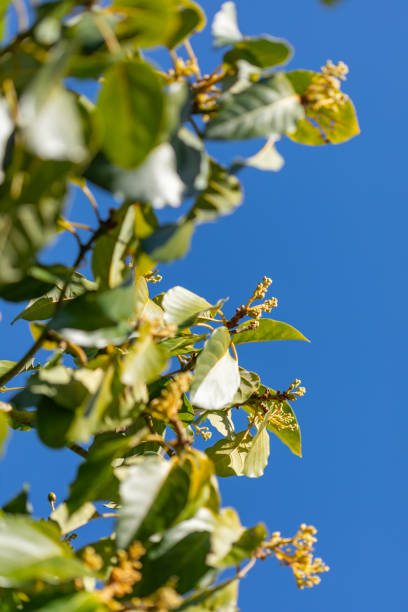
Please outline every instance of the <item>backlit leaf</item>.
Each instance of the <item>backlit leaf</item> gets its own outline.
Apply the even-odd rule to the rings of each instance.
[[[243,37],[239,29],[235,4],[233,1],[227,1],[229,2],[224,2],[221,8],[216,14],[213,21],[211,30],[215,47],[220,47],[234,43],[241,40]]]

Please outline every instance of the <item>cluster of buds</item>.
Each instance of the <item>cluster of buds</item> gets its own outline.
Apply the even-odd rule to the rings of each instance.
[[[249,302],[250,303],[255,300],[265,299],[264,298],[269,288],[273,281],[268,277],[264,276],[262,282],[258,283],[256,288]]]
[[[306,392],[306,388],[302,386],[300,386],[302,380],[296,379],[289,385],[288,390],[284,392],[285,399],[289,400],[290,401],[294,401],[298,398],[304,396]]]
[[[278,300],[274,297],[267,300],[263,303],[256,306],[251,306],[252,302],[256,300],[260,300],[264,299],[269,288],[273,281],[268,277],[265,276],[261,282],[257,286],[246,306],[246,314],[251,317],[255,319],[259,319],[263,312],[269,312],[278,305]]]
[[[251,317],[255,319],[259,319],[263,312],[269,313],[274,308],[278,307],[278,302],[277,298],[273,297],[265,301],[264,303],[247,309],[247,314]]]
[[[156,269],[151,272],[145,275],[146,282],[151,282],[149,283],[155,284],[161,282],[163,277],[158,273],[157,269]]]
[[[183,402],[182,398],[184,393],[187,392],[191,384],[194,375],[190,372],[183,372],[174,376],[173,380],[162,390],[160,396],[152,400],[149,405],[152,416],[159,419],[172,420],[176,419]]]
[[[339,106],[348,101],[348,96],[340,90],[342,80],[345,80],[348,72],[348,67],[344,62],[340,62],[336,65],[330,59],[321,69],[321,74],[314,78],[312,82],[308,87],[302,98],[304,104],[311,107],[315,112],[322,108],[326,108],[336,112]]]
[[[113,567],[108,581],[106,585],[99,593],[99,598],[112,610],[124,610],[123,606],[113,598],[120,598],[132,593],[135,584],[140,581],[142,576],[140,571],[142,567],[140,559],[146,552],[140,542],[134,542],[130,547],[128,551],[121,550],[117,551],[117,564]]]
[[[185,60],[179,57],[174,57],[174,69],[170,69],[168,72],[168,79],[169,83],[177,81],[182,77],[199,76],[200,72],[198,65],[196,60],[192,58]]]
[[[313,557],[314,544],[317,540],[315,536],[317,530],[312,526],[302,524],[294,537],[290,538],[283,538],[279,532],[273,533],[271,539],[267,542],[263,544],[263,549],[259,552],[258,557],[264,558],[268,555],[274,555],[281,564],[291,568],[299,588],[312,587],[320,583],[321,579],[319,574],[329,571],[329,567],[325,565],[322,559]]]
[[[194,430],[195,435],[197,436],[201,435],[205,441],[209,440],[212,436],[212,432],[210,431],[208,427],[201,427],[195,424],[193,424]]]

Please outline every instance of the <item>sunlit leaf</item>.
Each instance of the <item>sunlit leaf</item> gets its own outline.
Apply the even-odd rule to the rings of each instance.
[[[10,587],[23,585],[30,581],[41,580],[48,583],[54,584],[62,580],[67,580],[77,577],[84,576],[90,573],[80,561],[75,558],[73,552],[66,542],[60,542],[60,534],[57,526],[44,522],[40,523],[21,516],[5,516],[0,516],[0,587]]]
[[[214,331],[212,335],[205,345],[197,360],[193,382],[191,388],[191,400],[194,405],[207,410],[215,410],[220,409],[231,402],[240,384],[240,380],[238,364],[231,356],[229,352],[230,340],[230,336],[228,331],[225,327],[221,327]]]
[[[229,2],[224,2],[221,8],[216,14],[213,21],[211,30],[213,38],[214,44],[216,47],[220,47],[231,44],[241,40],[243,37],[239,29],[235,4],[233,1],[227,1]]]
[[[260,319],[258,327],[244,331],[240,331],[241,328],[247,327],[248,323],[244,323],[237,329],[237,333],[232,336],[234,344],[238,344],[250,342],[270,341],[279,340],[298,340],[309,341],[306,337],[293,327],[286,323],[269,319]]]
[[[270,450],[270,444],[269,435],[266,428],[268,423],[268,416],[266,415],[264,420],[259,427],[257,432],[253,439],[246,456],[243,471],[244,475],[252,478],[262,476],[268,461]]]
[[[180,286],[176,286],[171,289],[164,295],[162,305],[165,313],[164,316],[165,323],[172,323],[182,327],[187,327],[193,323],[201,313],[205,312],[211,308],[211,304],[207,300]]]

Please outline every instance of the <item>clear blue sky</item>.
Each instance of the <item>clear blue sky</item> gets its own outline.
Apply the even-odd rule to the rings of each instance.
[[[332,568],[317,588],[298,592],[290,572],[272,560],[260,563],[242,583],[240,603],[242,612],[271,609],[281,612],[407,611],[406,566],[406,457],[405,442],[408,420],[405,382],[407,333],[406,234],[407,221],[406,120],[408,89],[405,44],[407,35],[408,5],[402,0],[345,1],[333,10],[324,9],[316,0],[237,0],[241,29],[247,34],[266,32],[287,38],[297,50],[290,67],[317,69],[328,59],[349,63],[350,73],[345,89],[356,103],[363,134],[346,145],[313,149],[282,140],[279,147],[287,162],[278,175],[248,170],[243,173],[246,202],[232,217],[198,228],[189,257],[166,268],[163,290],[180,283],[212,301],[229,294],[231,307],[240,304],[264,273],[274,279],[272,294],[280,299],[276,317],[291,323],[312,339],[312,343],[274,343],[240,348],[241,365],[260,373],[266,385],[283,388],[298,376],[309,392],[296,406],[303,434],[303,460],[292,455],[277,439],[272,441],[270,464],[263,479],[227,479],[221,482],[224,505],[235,505],[248,526],[263,519],[271,529],[292,535],[302,521],[317,525],[319,532],[318,552]],[[0,469],[0,502],[17,492],[25,478],[32,482],[32,498],[37,516],[47,512],[46,494],[54,489],[61,500],[79,461],[67,451],[42,450],[33,434],[14,434]],[[10,328],[9,322],[17,309],[1,305],[1,358],[19,358],[26,333],[23,321]],[[217,65],[208,32],[198,37],[195,47],[208,69]],[[254,147],[216,146],[217,153],[226,159],[234,152],[253,151]],[[206,0],[201,2],[212,15],[222,2]],[[77,204],[70,217],[83,215]]]

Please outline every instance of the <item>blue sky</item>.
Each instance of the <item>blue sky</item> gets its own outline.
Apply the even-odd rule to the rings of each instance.
[[[264,274],[273,278],[272,294],[280,300],[275,316],[296,326],[313,342],[242,346],[238,355],[243,366],[258,372],[268,386],[284,388],[297,376],[307,388],[307,395],[295,405],[303,436],[303,460],[296,457],[276,439],[272,441],[270,463],[262,479],[226,479],[221,482],[224,505],[235,505],[248,526],[262,520],[272,529],[292,535],[301,522],[314,523],[319,530],[318,552],[332,568],[317,588],[298,592],[290,572],[272,560],[259,564],[242,583],[240,605],[243,612],[261,609],[290,612],[407,611],[405,540],[406,529],[405,438],[408,423],[405,383],[407,325],[404,306],[407,298],[405,263],[406,258],[407,190],[405,158],[407,79],[403,44],[406,40],[408,8],[402,0],[343,1],[336,9],[324,9],[316,0],[288,0],[279,3],[268,0],[237,1],[241,29],[247,34],[268,33],[288,39],[297,50],[290,66],[317,70],[327,59],[346,61],[351,71],[344,89],[352,96],[358,111],[362,134],[345,145],[312,149],[283,140],[278,146],[287,163],[279,174],[246,170],[242,175],[246,196],[244,205],[233,215],[198,229],[188,257],[164,269],[163,290],[179,283],[213,301],[229,294],[231,309],[242,302]],[[46,495],[54,489],[61,500],[79,462],[67,451],[42,450],[33,434],[14,434],[0,468],[0,502],[15,494],[26,479],[32,483],[32,498],[37,516],[47,512]],[[8,325],[17,309],[1,304],[2,359],[19,358],[26,338],[25,325],[21,320],[12,328]],[[194,47],[208,71],[218,63],[207,32],[197,37]],[[222,159],[255,150],[254,144],[238,144],[212,147]],[[222,2],[205,0],[201,4],[212,15]],[[83,216],[78,202],[73,206],[71,218]],[[64,242],[58,253],[70,248]]]

